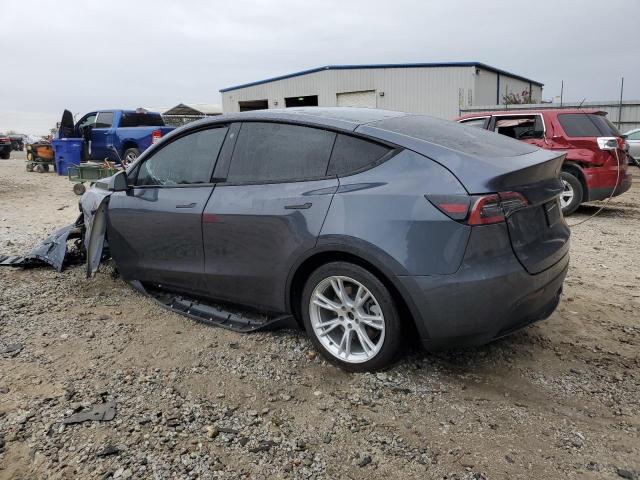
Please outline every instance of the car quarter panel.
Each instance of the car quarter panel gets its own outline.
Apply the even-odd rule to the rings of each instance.
[[[334,197],[319,239],[319,244],[334,241],[336,237],[359,239],[388,254],[394,261],[396,275],[422,275],[451,273],[457,270],[462,259],[471,228],[454,221],[442,213],[425,198],[425,194],[466,194],[465,190],[450,172],[426,157],[408,150],[404,150],[384,163],[364,172],[340,178],[340,186]]]

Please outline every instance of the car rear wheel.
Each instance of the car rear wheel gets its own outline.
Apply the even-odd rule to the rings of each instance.
[[[563,191],[560,195],[560,202],[562,210],[564,216],[568,216],[574,212],[582,202],[583,198],[583,188],[579,179],[571,173],[567,171],[561,171],[561,178],[563,185]]]
[[[346,262],[333,262],[324,265],[313,272],[307,281],[302,296],[302,315],[306,330],[315,346],[327,360],[349,371],[362,371],[379,369],[389,365],[396,358],[401,342],[401,327],[397,309],[389,291],[377,277],[362,267]]]
[[[136,148],[128,148],[124,153],[123,160],[125,164],[127,166],[132,163],[137,159],[140,154],[140,151]]]

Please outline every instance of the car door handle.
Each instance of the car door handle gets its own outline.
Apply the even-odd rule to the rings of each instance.
[[[309,209],[312,205],[311,201],[306,203],[302,204],[287,205],[283,208],[288,209]]]
[[[193,203],[187,204],[180,204],[176,205],[176,208],[193,208],[197,205],[196,204],[194,201]]]

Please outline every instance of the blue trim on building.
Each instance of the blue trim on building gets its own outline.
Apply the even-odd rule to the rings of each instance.
[[[426,68],[449,67],[474,67],[479,68],[514,78],[522,81],[531,83],[543,87],[543,83],[490,66],[480,62],[445,62],[443,63],[416,63],[394,64],[375,64],[353,65],[329,65],[301,71],[257,81],[221,89],[220,92],[225,92],[286,79],[318,72],[326,70],[374,69],[395,68]]]

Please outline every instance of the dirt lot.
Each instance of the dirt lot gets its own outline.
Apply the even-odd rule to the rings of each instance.
[[[312,351],[302,332],[290,331],[244,335],[209,327],[163,310],[135,292],[105,267],[94,279],[84,280],[81,266],[59,274],[49,269],[0,269],[0,348],[20,344],[16,351],[0,354],[0,478],[421,478],[474,479],[639,478],[640,457],[640,258],[637,247],[640,230],[640,182],[631,191],[611,202],[597,218],[573,229],[572,260],[562,304],[548,320],[483,348],[432,354],[414,350],[389,371],[375,374],[347,374],[325,363]],[[0,253],[23,254],[55,227],[70,223],[77,216],[77,200],[66,177],[25,172],[23,156],[0,162]],[[66,425],[59,423],[74,412],[113,399],[117,411],[114,420]],[[569,220],[573,224],[594,212],[595,206],[584,206]]]

